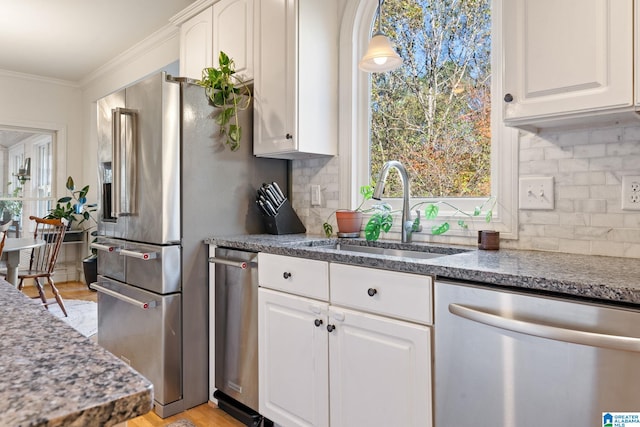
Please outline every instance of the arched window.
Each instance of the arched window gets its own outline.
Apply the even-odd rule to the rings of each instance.
[[[368,74],[357,69],[358,60],[364,53],[373,29],[377,27],[377,0],[357,0],[346,7],[341,30],[341,105],[351,109],[341,113],[341,161],[343,189],[350,193],[352,203],[360,186],[376,180],[382,164],[388,160],[400,160],[410,173],[412,205],[422,201],[445,200],[469,213],[492,196],[497,202],[491,227],[499,230],[507,237],[515,237],[517,161],[517,132],[502,125],[501,76],[494,70],[501,70],[501,0],[477,0],[462,2],[446,0],[384,0],[382,30],[395,44],[404,64],[392,72]],[[401,187],[396,173],[390,173],[383,200],[400,209]],[[452,226],[450,234],[471,235],[469,230],[457,230]],[[442,204],[440,218],[455,212]],[[477,217],[478,223],[471,230],[488,227]]]

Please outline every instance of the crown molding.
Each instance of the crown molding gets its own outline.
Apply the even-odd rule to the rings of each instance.
[[[179,28],[172,24],[168,24],[163,27],[127,50],[123,52],[94,71],[80,81],[80,87],[86,87],[95,80],[111,72],[129,64],[133,60],[145,55],[146,53],[151,52],[159,46],[179,36]]]
[[[215,3],[220,0],[198,0],[187,7],[169,19],[170,23],[176,26],[178,26],[190,18],[201,12],[201,11]]]
[[[75,88],[80,88],[80,84],[77,82],[66,80],[24,73],[17,72],[8,70],[0,69],[0,77],[14,78],[17,79],[35,81],[42,83],[49,84],[53,84],[61,86],[65,86]]]

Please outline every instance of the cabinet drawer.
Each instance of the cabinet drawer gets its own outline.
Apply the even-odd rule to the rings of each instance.
[[[432,302],[432,277],[426,276],[338,264],[330,264],[330,292],[332,304],[355,308],[370,312],[431,325],[433,321]]]
[[[328,273],[328,262],[263,253],[259,253],[258,258],[258,269],[259,285],[263,287],[279,290],[293,294],[314,298],[327,301],[329,296]]]

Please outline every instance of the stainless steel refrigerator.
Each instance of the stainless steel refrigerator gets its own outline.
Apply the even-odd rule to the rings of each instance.
[[[120,357],[154,383],[155,410],[162,418],[208,401],[208,251],[203,241],[209,236],[263,232],[262,220],[255,204],[255,191],[262,183],[276,181],[285,187],[287,182],[287,162],[280,160],[255,158],[252,154],[252,119],[250,110],[241,113],[240,120],[244,134],[238,151],[232,152],[223,145],[214,117],[220,111],[210,106],[202,87],[159,73],[98,101],[98,138],[100,210],[97,242],[92,245],[98,249],[98,282],[93,286],[98,292],[98,343]]]

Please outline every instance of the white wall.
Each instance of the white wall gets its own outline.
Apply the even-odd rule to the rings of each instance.
[[[66,194],[65,184],[67,175],[73,176],[77,186],[91,185],[94,190],[97,186],[96,131],[96,100],[127,85],[161,69],[177,72],[177,61],[179,57],[179,44],[178,29],[169,25],[122,54],[82,81],[77,83],[43,78],[27,75],[0,71],[0,91],[3,100],[0,104],[0,125],[48,129],[58,131],[59,137],[56,159],[56,187],[54,196],[58,198]],[[86,247],[80,249],[73,245],[73,250],[64,250],[59,257],[60,266],[55,277],[57,281],[78,280],[81,276],[81,260],[88,251]],[[88,197],[90,202],[95,202],[96,192],[91,189]]]

